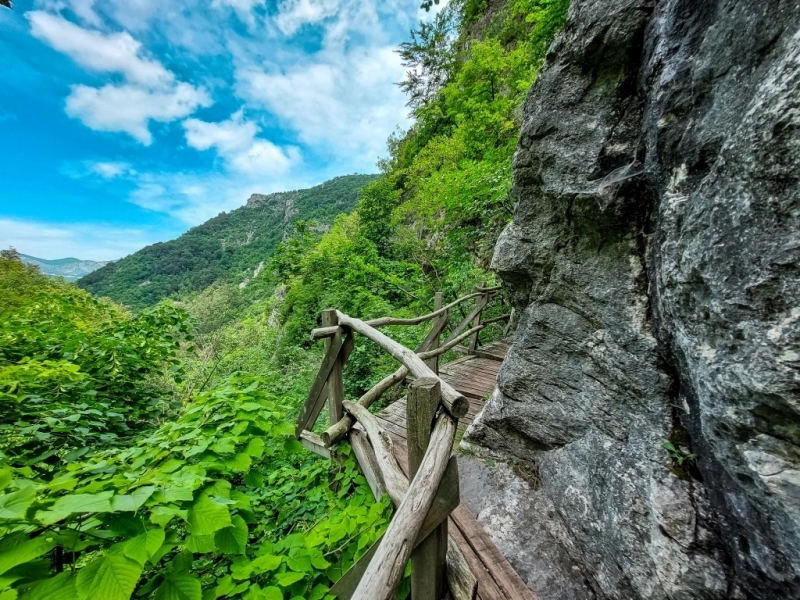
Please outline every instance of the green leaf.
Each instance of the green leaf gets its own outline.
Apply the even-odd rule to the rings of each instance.
[[[214,536],[214,541],[221,552],[225,554],[244,554],[248,538],[248,528],[246,522],[239,516],[237,515],[231,518],[232,525],[217,531]]]
[[[188,536],[185,542],[185,547],[193,553],[202,553],[200,554],[209,553],[215,551],[216,546],[213,534],[200,536],[194,535]]]
[[[47,552],[53,549],[58,544],[54,538],[47,535],[43,535],[35,538],[23,541],[11,549],[0,554],[0,575],[14,567],[30,561]]]
[[[163,529],[155,528],[133,538],[126,542],[123,550],[125,555],[143,565],[160,549],[165,539],[165,533]]]
[[[10,469],[8,467],[0,469],[0,490],[5,489],[11,483],[12,479],[12,474]]]
[[[45,580],[37,585],[21,599],[23,600],[78,600],[79,597],[76,585],[76,578],[72,573],[64,572],[50,579]],[[2,596],[0,594],[0,600],[2,600]]]
[[[232,471],[242,473],[249,471],[252,461],[249,455],[243,452],[237,454],[231,459],[225,460],[225,465]]]
[[[276,574],[276,579],[278,583],[281,587],[287,587],[299,581],[305,577],[304,573],[289,572],[284,573]]]
[[[215,444],[211,446],[211,450],[219,454],[233,453],[235,450],[235,446],[236,442],[235,438],[226,437],[217,441]]]
[[[114,496],[111,501],[111,510],[114,512],[133,512],[139,509],[149,498],[155,490],[155,486],[145,486],[135,490],[131,495],[122,495]]]
[[[34,486],[28,486],[16,492],[0,495],[0,519],[19,520],[24,519],[27,510],[34,501],[36,494]]]
[[[77,579],[77,588],[82,598],[86,600],[129,600],[142,573],[142,565],[121,554],[110,554],[100,559],[96,560],[79,571]]]
[[[209,535],[223,528],[231,525],[230,515],[228,509],[224,506],[203,495],[194,504],[189,510],[187,518],[189,531],[195,535]]]
[[[200,580],[192,574],[181,574],[167,577],[155,593],[155,600],[202,600],[202,588]]]
[[[252,438],[248,443],[244,451],[247,454],[255,458],[260,458],[263,454],[265,447],[265,441],[261,438]]]
[[[287,564],[291,570],[298,572],[306,572],[311,571],[311,567],[312,563],[309,557],[300,556],[302,557],[287,558]]]
[[[49,525],[55,523],[65,518],[74,513],[103,512],[107,512],[111,511],[111,506],[110,499],[113,495],[113,491],[107,491],[94,494],[77,494],[69,495],[59,498],[54,504],[49,511],[38,511],[36,517],[42,524]]]
[[[269,586],[264,588],[261,592],[263,600],[283,600],[283,594],[281,590],[277,587],[273,586]]]
[[[302,452],[304,448],[301,443],[297,440],[293,438],[288,438],[284,443],[284,450],[291,453],[297,453]]]
[[[276,426],[272,432],[278,435],[293,435],[295,432],[295,425],[286,421],[280,421]]]
[[[282,557],[268,554],[266,555],[259,556],[252,560],[250,567],[254,573],[259,574],[269,571],[273,571],[281,565],[282,561]]]

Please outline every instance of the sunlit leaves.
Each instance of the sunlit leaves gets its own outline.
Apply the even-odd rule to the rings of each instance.
[[[77,587],[81,597],[87,600],[128,600],[133,592],[142,572],[142,565],[122,554],[110,554],[102,558],[96,560],[79,571],[77,579]]]
[[[163,544],[165,539],[165,532],[161,529],[151,529],[145,533],[135,537],[125,543],[123,552],[128,557],[136,561],[142,565],[153,557]]]
[[[189,510],[187,519],[189,531],[194,535],[202,536],[212,534],[221,529],[231,525],[230,514],[227,507],[218,503],[203,494],[193,505]]]
[[[227,554],[243,554],[247,543],[248,535],[248,528],[246,523],[239,515],[232,517],[230,526],[217,530],[214,535],[214,541],[220,552]]]
[[[201,600],[202,596],[202,588],[200,580],[195,576],[188,574],[170,574],[164,581],[158,589],[155,595],[155,600]]]
[[[0,496],[0,519],[9,519],[11,520],[24,518],[26,512],[35,499],[36,493],[34,486],[29,486],[17,491]],[[10,482],[10,473],[8,478]]]

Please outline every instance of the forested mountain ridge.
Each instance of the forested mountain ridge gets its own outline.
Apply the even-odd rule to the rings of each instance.
[[[113,262],[81,279],[78,285],[97,296],[107,296],[124,305],[138,309],[153,305],[165,298],[198,291],[219,280],[246,284],[260,269],[295,221],[313,221],[326,226],[331,224],[337,214],[348,212],[355,206],[360,189],[376,177],[372,175],[349,175],[335,178],[312,188],[266,195],[253,194],[244,206],[229,212],[224,212],[173,240],[154,244],[118,261]]]
[[[73,258],[67,258],[51,260],[38,258],[30,256],[24,254],[20,254],[21,260],[25,263],[36,265],[42,273],[47,275],[64,277],[67,281],[74,281],[108,264],[108,261],[100,261],[84,260]]]

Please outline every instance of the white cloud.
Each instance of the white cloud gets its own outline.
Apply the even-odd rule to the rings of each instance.
[[[325,19],[336,15],[341,6],[341,0],[284,0],[278,4],[278,12],[274,22],[283,34],[291,36],[305,24],[315,24]]]
[[[303,142],[318,149],[326,150],[331,155],[347,155],[359,169],[373,166],[376,158],[385,152],[385,141],[398,124],[405,124],[407,120],[404,96],[394,83],[403,78],[403,67],[392,46],[367,48],[361,48],[341,54],[333,52],[314,55],[316,61],[300,62],[284,72],[275,68],[269,73],[252,66],[237,73],[237,92],[250,102],[263,106],[281,119],[282,123],[295,131]]]
[[[264,0],[213,0],[212,7],[217,9],[225,7],[230,7],[236,12],[240,19],[252,27],[256,22],[253,14],[253,10],[256,6],[260,6],[264,4]]]
[[[32,11],[26,14],[31,26],[31,33],[88,70],[104,73],[120,73],[127,82],[120,84],[110,83],[98,88],[80,84],[72,86],[65,107],[68,116],[79,119],[92,130],[127,133],[144,145],[152,144],[152,135],[149,129],[150,121],[167,122],[186,117],[200,107],[210,106],[213,102],[205,90],[184,82],[177,81],[173,73],[166,69],[160,61],[144,56],[142,44],[126,32],[106,34],[102,32],[83,28],[58,15],[42,11]]]
[[[102,223],[46,223],[27,220],[0,218],[0,237],[4,249],[10,246],[16,248],[19,252],[40,258],[49,259],[72,257],[87,260],[115,260],[138,250],[167,236],[175,235],[175,232],[155,231],[151,228],[120,227]]]
[[[270,177],[284,174],[300,162],[300,153],[297,148],[291,147],[283,149],[267,140],[257,138],[258,126],[254,123],[245,120],[241,109],[228,120],[215,123],[194,119],[188,119],[183,123],[188,144],[195,149],[204,150],[215,148],[220,156],[224,159],[229,167],[239,172],[255,177]]]
[[[197,119],[188,119],[183,122],[187,141],[190,146],[199,150],[207,150],[213,147],[224,153],[238,152],[244,150],[251,145],[258,131],[258,127],[255,123],[244,120],[243,111],[239,110],[229,120],[216,123],[207,122]]]
[[[103,161],[97,161],[99,162],[89,163],[87,165],[91,172],[104,178],[105,179],[112,179],[131,172],[131,166],[127,163],[123,162]]]
[[[95,30],[87,30],[59,16],[42,11],[32,11],[25,14],[31,24],[31,33],[58,51],[67,55],[83,67],[97,72],[122,73],[128,81],[149,86],[163,86],[173,82],[175,76],[158,61],[142,56],[142,45],[126,32],[107,35]]]
[[[134,85],[117,85],[109,84],[99,88],[82,85],[74,85],[66,103],[66,111],[69,116],[80,119],[85,125],[97,131],[126,132],[145,145],[152,144],[152,135],[149,129],[149,120],[167,122],[186,117],[200,107],[210,106],[212,102],[207,92],[186,83],[180,82],[165,90],[151,90]]]

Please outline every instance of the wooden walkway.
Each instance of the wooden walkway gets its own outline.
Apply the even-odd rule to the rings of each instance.
[[[449,532],[461,549],[478,581],[477,598],[481,600],[536,600],[536,596],[530,591],[505,557],[498,549],[465,505],[461,504],[451,515],[449,521]],[[507,353],[510,344],[504,340],[479,348],[476,353],[441,366],[439,376],[469,399],[470,407],[468,414],[459,421],[459,439],[466,428],[483,408],[483,403],[493,391],[501,362]],[[408,474],[406,419],[406,397],[376,414],[380,424],[392,436],[397,460],[404,472]]]

